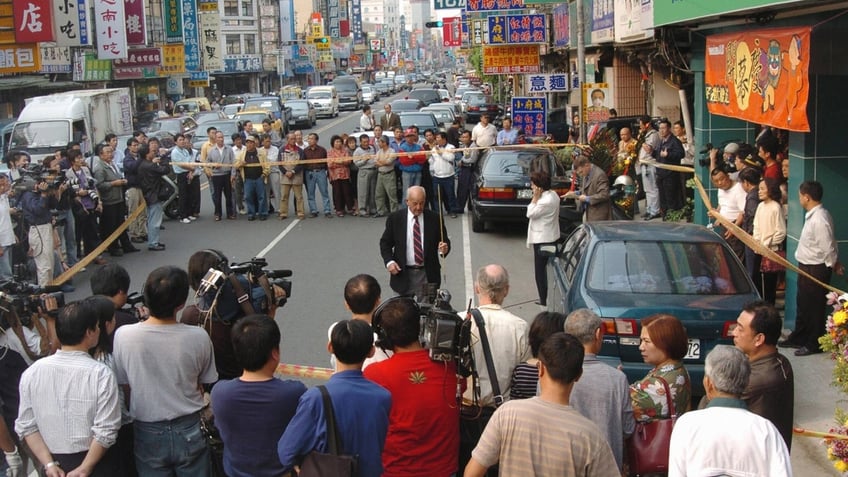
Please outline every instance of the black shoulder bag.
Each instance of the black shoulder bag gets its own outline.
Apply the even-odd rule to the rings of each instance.
[[[340,454],[342,446],[329,394],[323,384],[318,386],[322,395],[327,432],[328,453],[322,453],[315,451],[310,452],[304,459],[300,467],[299,477],[358,477],[358,456],[344,455]]]

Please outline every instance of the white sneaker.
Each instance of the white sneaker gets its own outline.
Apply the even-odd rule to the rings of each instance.
[[[191,221],[189,218],[184,218],[179,221],[184,224],[188,224],[192,222]]]
[[[189,221],[193,221],[197,220],[197,217],[192,215],[192,216],[187,217],[191,220]]]

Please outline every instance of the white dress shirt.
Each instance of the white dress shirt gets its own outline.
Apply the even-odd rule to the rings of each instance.
[[[787,477],[793,475],[789,454],[782,436],[771,422],[745,409],[719,406],[712,406],[705,409],[685,413],[677,420],[672,433],[670,444],[668,477],[749,476]]]
[[[527,209],[526,216],[529,220],[528,226],[527,245],[529,248],[531,244],[555,242],[560,236],[559,219],[560,199],[557,193],[551,190],[543,192],[541,196],[537,202],[528,204]]]
[[[800,264],[811,265],[824,264],[828,267],[833,267],[838,260],[838,252],[834,232],[833,220],[828,211],[820,203],[805,214],[805,220],[795,253],[795,259]]]
[[[480,147],[489,147],[495,144],[498,132],[497,128],[492,124],[490,123],[484,126],[482,122],[480,122],[472,128],[472,141],[476,143]]]
[[[38,431],[52,454],[69,454],[88,451],[93,438],[106,449],[115,443],[121,423],[121,416],[116,378],[111,369],[84,352],[59,350],[54,355],[38,360],[23,373],[20,383],[20,412],[15,424],[15,431],[23,438]]]
[[[8,198],[8,194],[0,195],[0,246],[7,247],[15,244],[16,240],[10,214],[10,206]]]

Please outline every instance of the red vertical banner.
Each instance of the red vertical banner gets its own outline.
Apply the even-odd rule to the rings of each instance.
[[[13,0],[13,8],[15,31],[15,39],[17,43],[32,43],[53,41],[54,39],[52,20],[52,6],[50,0]]]
[[[734,33],[707,36],[705,83],[705,92],[709,113],[742,119],[751,122],[799,132],[809,132],[810,128],[806,112],[809,92],[809,72],[811,27],[794,27],[756,30],[745,30]]]
[[[128,45],[146,45],[146,31],[145,8],[144,0],[124,0],[125,15],[126,21],[126,36]]]
[[[461,24],[461,17],[448,17],[443,19],[443,46],[448,47],[459,47],[462,45]]]

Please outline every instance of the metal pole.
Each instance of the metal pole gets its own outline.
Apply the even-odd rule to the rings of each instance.
[[[579,132],[579,143],[585,143],[586,133],[586,125],[584,120],[583,99],[583,85],[585,82],[585,60],[584,17],[584,4],[583,0],[576,0],[577,30],[577,70],[579,83],[577,91],[578,97],[580,123]]]

